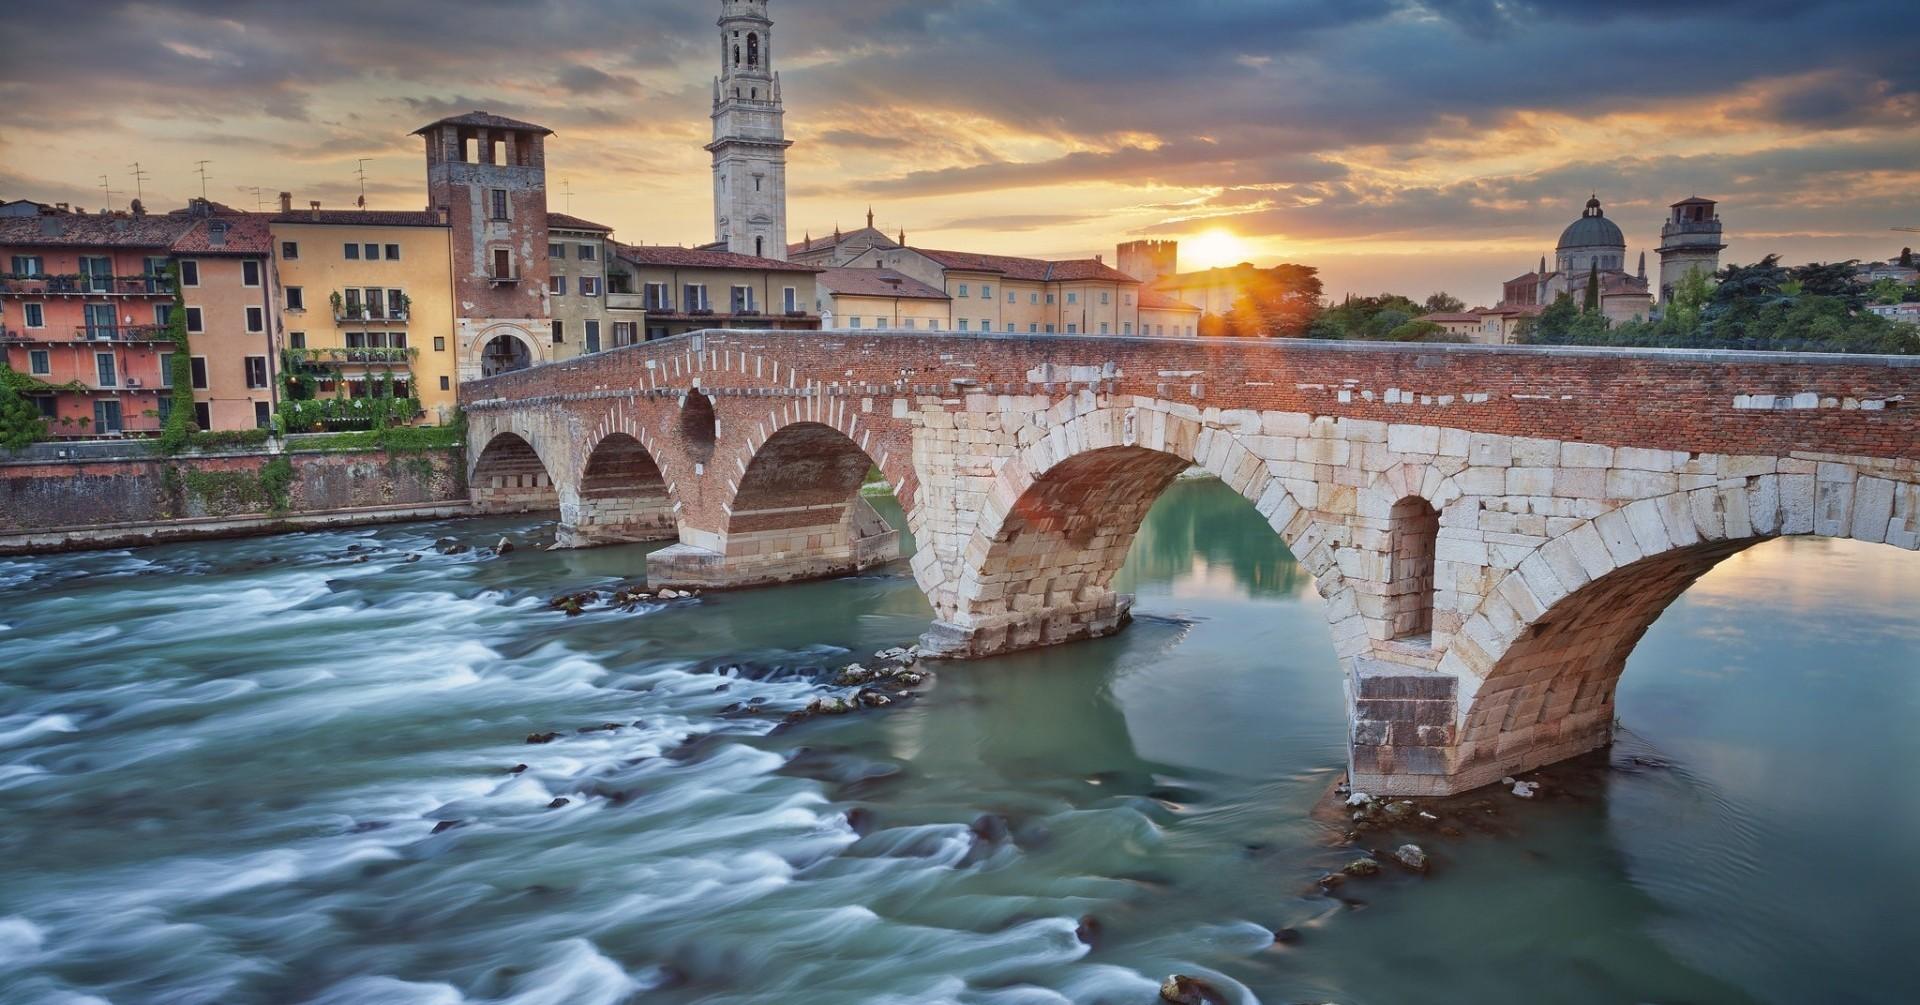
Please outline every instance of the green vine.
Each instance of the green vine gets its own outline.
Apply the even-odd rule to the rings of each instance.
[[[171,408],[157,442],[157,448],[162,454],[173,455],[188,447],[198,428],[194,421],[194,398],[192,384],[192,359],[187,330],[186,309],[182,284],[177,269],[168,268],[163,274],[173,287],[173,304],[166,329],[166,338],[173,343],[173,353],[169,362],[169,377],[171,385]]]

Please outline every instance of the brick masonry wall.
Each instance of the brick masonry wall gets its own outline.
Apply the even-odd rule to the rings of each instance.
[[[19,534],[61,528],[84,528],[255,515],[268,510],[257,475],[273,456],[263,452],[165,458],[136,456],[68,461],[0,461],[0,534]],[[460,450],[391,457],[380,452],[288,453],[295,474],[289,490],[289,514],[308,514],[371,507],[464,503],[468,494]]]

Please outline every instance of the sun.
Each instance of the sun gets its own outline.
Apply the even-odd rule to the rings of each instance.
[[[1235,265],[1250,260],[1250,248],[1246,241],[1229,231],[1217,227],[1204,232],[1197,237],[1185,242],[1180,249],[1182,268],[1205,269]]]

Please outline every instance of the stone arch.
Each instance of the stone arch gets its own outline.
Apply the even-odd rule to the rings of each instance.
[[[1434,630],[1436,549],[1440,525],[1440,512],[1424,497],[1410,494],[1394,502],[1389,515],[1388,570],[1385,617],[1389,624],[1389,638],[1396,640],[1431,639]]]
[[[526,366],[539,365],[550,361],[547,347],[520,326],[506,323],[497,323],[484,328],[474,338],[470,347],[467,371],[481,378],[496,376],[513,370],[499,368],[499,360],[489,355],[490,349],[496,350],[502,346],[510,346],[524,355]]]
[[[576,494],[562,506],[561,530],[557,540],[564,547],[589,547],[605,544],[676,539],[678,506],[671,485],[651,449],[643,441],[644,431],[615,429],[602,434],[585,456]]]
[[[1458,791],[1603,747],[1612,741],[1615,689],[1636,644],[1675,600],[1721,561],[1762,543],[1789,535],[1845,538],[1920,550],[1920,482],[1877,476],[1846,464],[1820,464],[1819,475],[1765,475],[1633,501],[1574,528],[1542,546],[1505,576],[1463,628],[1440,667],[1459,677],[1458,735],[1449,788]]]
[[[940,617],[923,644],[951,656],[980,656],[1110,634],[1127,623],[1132,599],[1114,594],[1110,587],[1150,507],[1182,471],[1196,466],[1216,475],[1250,502],[1314,576],[1331,613],[1339,610],[1345,635],[1365,641],[1367,634],[1344,576],[1328,556],[1339,544],[1339,533],[1317,524],[1295,498],[1292,489],[1229,431],[1167,409],[1136,407],[1088,410],[1070,417],[1002,466],[984,500],[974,532],[947,569],[930,569],[920,577]],[[1307,563],[1308,553],[1326,561]]]
[[[535,512],[560,509],[560,496],[547,464],[531,442],[516,432],[501,432],[488,439],[468,474],[468,484],[475,511],[484,514]]]

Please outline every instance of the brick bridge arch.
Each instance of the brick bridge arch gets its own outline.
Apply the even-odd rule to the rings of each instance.
[[[587,477],[593,450],[611,441],[623,448],[629,484],[655,484],[624,436],[653,460],[679,543],[650,556],[647,575],[659,585],[744,586],[845,572],[885,560],[893,546],[856,492],[869,463],[895,488],[918,546],[911,567],[936,616],[927,642],[954,655],[977,656],[1108,633],[1126,621],[1110,583],[1148,506],[1184,467],[1206,468],[1254,505],[1315,579],[1348,684],[1353,778],[1374,793],[1451,792],[1607,742],[1613,684],[1635,640],[1685,586],[1723,558],[1768,537],[1814,533],[1920,546],[1920,358],[1123,338],[714,331],[636,346],[463,385],[475,459],[503,432],[524,438],[551,475],[564,526],[584,544],[640,534],[636,526],[585,534],[581,518],[604,484]],[[697,392],[712,408],[710,448],[684,443],[680,409]]]

